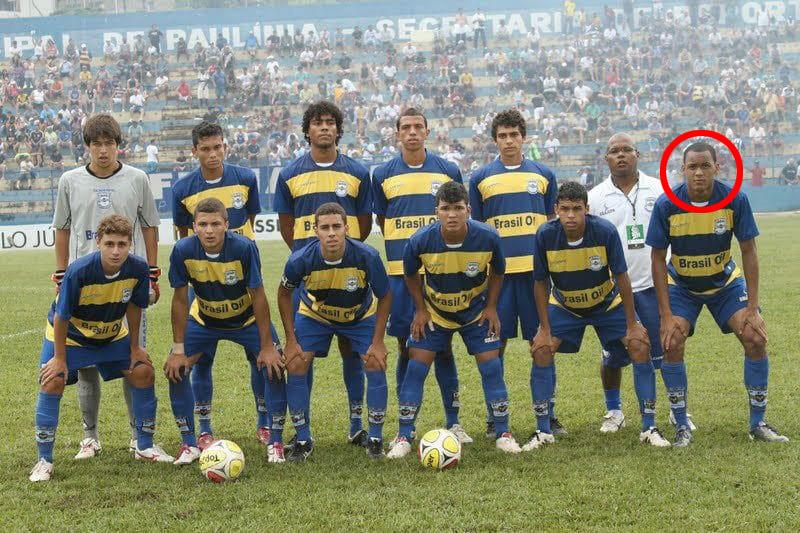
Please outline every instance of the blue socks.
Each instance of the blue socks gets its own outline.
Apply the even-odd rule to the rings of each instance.
[[[197,415],[200,429],[200,433],[213,433],[211,423],[211,405],[213,394],[212,369],[214,359],[201,357],[196,364],[192,367],[191,378],[191,385],[195,401],[195,414]]]
[[[767,404],[767,392],[768,384],[769,364],[767,356],[758,360],[745,357],[744,364],[744,382],[748,393],[749,401],[750,429],[753,429],[763,421]]]
[[[358,353],[352,352],[351,354],[342,357],[342,365],[343,379],[347,390],[350,418],[350,435],[353,435],[363,427],[362,419],[364,390],[364,369],[363,362]]]
[[[549,403],[550,411],[550,419],[556,419],[555,408],[555,395],[556,391],[557,379],[555,362],[554,360],[551,366],[550,365],[551,370],[552,382],[553,389],[551,398]]]
[[[605,389],[604,393],[606,408],[608,411],[615,410],[621,410],[621,404],[620,389]]]
[[[268,398],[268,413],[270,433],[270,444],[278,443],[282,442],[282,436],[286,418],[287,404],[286,378],[282,378],[277,380],[266,380],[266,398]]]
[[[287,378],[286,389],[287,402],[292,422],[296,432],[298,441],[307,441],[311,439],[310,427],[307,415],[310,399],[308,386],[307,375],[295,375],[289,374]]]
[[[675,418],[678,427],[684,426],[688,428],[687,409],[687,381],[686,368],[684,362],[676,363],[672,363],[664,361],[661,367],[662,377],[667,391],[667,395],[671,410]]]
[[[399,436],[404,437],[411,441],[414,428],[414,423],[422,401],[424,382],[429,370],[428,366],[420,362],[413,360],[409,360],[406,373],[399,396]]]
[[[396,367],[396,388],[398,400],[399,400],[400,392],[402,388],[406,373],[409,362],[409,358],[403,355],[402,351],[398,353],[398,357]]]
[[[259,354],[255,354],[251,357],[248,353],[248,361],[250,365],[250,375],[251,387],[255,401],[257,417],[257,424],[256,429],[269,426],[267,403],[265,396],[266,390],[266,369],[259,370],[255,362],[255,358]]]
[[[53,463],[53,450],[55,437],[58,421],[61,394],[57,395],[39,391],[35,415],[35,435],[39,458]]]
[[[650,361],[642,363],[633,362],[633,369],[634,385],[637,396],[642,417],[642,431],[646,431],[651,427],[655,426],[655,403],[656,405],[655,374],[654,367]]]
[[[444,354],[437,354],[434,364],[435,375],[439,386],[442,398],[445,415],[446,427],[449,428],[459,423],[459,411],[460,407],[459,392],[459,384],[455,359],[451,353]]]
[[[381,370],[366,371],[367,387],[367,399],[369,430],[369,438],[382,440],[383,432],[383,428],[386,412],[388,397],[388,389],[385,371]]]
[[[157,403],[154,386],[143,388],[131,387],[133,408],[137,434],[137,448],[140,450],[145,450],[153,446],[153,437],[155,429],[155,423]]]
[[[550,420],[550,406],[553,394],[554,385],[553,382],[553,365],[543,366],[539,366],[534,362],[531,372],[533,407],[537,422],[537,430],[546,433],[551,433]]]
[[[194,410],[195,403],[190,378],[188,374],[180,382],[174,383],[168,380],[170,400],[173,414],[181,436],[182,443],[191,446],[197,446],[195,431]]]
[[[509,406],[508,394],[503,378],[503,366],[499,357],[478,363],[478,368],[481,375],[482,382],[485,398],[492,410],[493,419],[495,427],[495,433],[498,438],[504,433],[508,432]]]
[[[485,397],[486,415],[486,420],[487,424],[494,424],[494,419],[493,410],[491,405],[489,401]],[[501,346],[498,357],[501,367],[501,372],[504,372],[504,348],[505,347]]]

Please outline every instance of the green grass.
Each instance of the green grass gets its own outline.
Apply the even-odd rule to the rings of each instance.
[[[50,252],[3,253],[0,265],[1,352],[0,391],[3,481],[0,485],[0,513],[5,530],[107,529],[236,530],[261,528],[328,530],[367,528],[371,530],[454,529],[462,530],[595,529],[703,529],[796,530],[800,527],[799,422],[796,406],[800,367],[797,305],[800,300],[800,247],[796,238],[800,214],[760,217],[761,301],[770,334],[771,376],[769,420],[794,440],[789,445],[762,445],[747,440],[747,400],[742,383],[742,351],[733,335],[721,335],[706,312],[687,348],[691,395],[690,408],[699,427],[694,444],[687,450],[658,450],[638,445],[638,421],[630,371],[624,373],[623,402],[630,424],[618,434],[603,436],[597,430],[604,408],[598,374],[599,348],[594,334],[589,334],[580,354],[558,357],[558,415],[571,433],[552,447],[514,457],[502,456],[482,437],[484,410],[479,375],[459,340],[456,345],[461,382],[462,423],[477,441],[466,448],[459,468],[442,474],[422,470],[415,459],[371,464],[362,451],[345,444],[347,408],[338,355],[317,362],[313,404],[313,423],[317,448],[312,462],[300,465],[268,465],[254,438],[254,408],[243,354],[228,343],[221,345],[215,370],[214,416],[216,433],[242,445],[248,462],[242,480],[218,487],[203,479],[196,468],[136,463],[127,453],[127,420],[119,382],[104,384],[100,428],[104,451],[100,458],[80,463],[71,459],[82,436],[74,386],[64,394],[55,453],[57,470],[51,483],[31,485],[26,477],[35,460],[33,421],[38,357],[45,314],[53,293],[48,277],[54,263]],[[532,430],[527,345],[516,339],[507,353],[506,376],[512,402],[511,426],[521,442]],[[150,353],[157,367],[164,361],[171,339],[168,311],[171,292],[164,281],[161,301],[150,314]],[[180,440],[170,410],[165,378],[158,377],[158,441],[174,452]],[[274,309],[275,288],[287,253],[281,243],[260,243],[267,291]],[[441,425],[442,409],[433,376],[427,382],[425,407],[417,426],[422,430]],[[387,436],[397,431],[394,373],[392,369]],[[659,378],[658,421],[669,437],[666,403]],[[170,250],[163,246],[160,252],[164,267]]]

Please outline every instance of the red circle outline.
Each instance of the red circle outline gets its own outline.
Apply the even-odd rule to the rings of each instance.
[[[743,160],[741,154],[734,144],[724,134],[711,130],[700,129],[685,132],[674,139],[666,148],[662,156],[660,164],[660,179],[665,193],[673,203],[687,212],[702,213],[712,212],[723,208],[730,204],[739,191],[743,181],[744,171]],[[694,206],[678,198],[672,190],[667,179],[667,164],[670,156],[677,146],[687,139],[700,136],[713,138],[725,145],[730,151],[735,161],[737,174],[735,182],[729,194],[719,202],[705,206]]]

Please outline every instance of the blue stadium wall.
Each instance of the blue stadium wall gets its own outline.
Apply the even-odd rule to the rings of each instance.
[[[392,2],[299,6],[277,6],[231,9],[214,9],[99,16],[60,16],[40,18],[7,19],[0,21],[0,53],[6,56],[13,39],[24,49],[33,49],[33,37],[51,36],[61,48],[71,37],[76,44],[85,43],[95,55],[101,54],[104,40],[125,35],[131,43],[136,34],[145,34],[155,22],[165,34],[166,51],[173,50],[180,35],[185,37],[191,50],[197,40],[207,45],[220,32],[236,48],[242,48],[250,30],[261,40],[276,28],[280,35],[286,27],[292,33],[299,28],[305,33],[327,26],[331,34],[339,26],[347,34],[356,24],[363,29],[370,25],[380,27],[387,23],[398,41],[408,40],[414,31],[432,29],[435,24],[449,25],[460,7],[469,15],[478,7],[483,8],[489,20],[488,31],[490,35],[503,18],[513,34],[525,34],[534,23],[544,33],[558,33],[562,30],[561,0],[543,0],[529,3],[531,7],[521,7],[521,0],[496,0],[490,4],[478,1],[444,0],[434,3],[427,0],[408,0],[401,2]],[[758,10],[764,6],[777,17],[793,17],[796,21],[800,6],[800,0],[755,2],[749,1],[730,2],[717,0],[698,4],[714,13],[722,26],[740,26],[755,23]],[[641,9],[648,14],[656,6],[660,9],[686,9],[688,2],[662,1],[634,2],[636,17]],[[606,0],[584,0],[578,3],[590,14],[594,12],[602,13]]]

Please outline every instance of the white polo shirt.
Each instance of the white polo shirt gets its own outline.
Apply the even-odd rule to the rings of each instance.
[[[621,240],[631,282],[633,293],[653,287],[651,268],[651,248],[644,243],[656,199],[664,192],[660,181],[639,171],[639,182],[629,192],[627,196],[613,184],[610,176],[588,192],[589,213],[604,218],[616,226]]]

